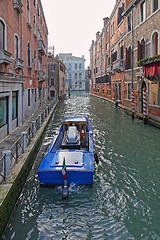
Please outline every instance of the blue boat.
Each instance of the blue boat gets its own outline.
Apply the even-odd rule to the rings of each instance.
[[[57,185],[64,184],[64,180],[68,184],[74,183],[77,184],[92,184],[93,180],[94,168],[94,160],[98,161],[97,156],[98,155],[94,155],[93,148],[93,135],[91,125],[88,121],[86,117],[67,117],[61,124],[59,129],[56,133],[38,169],[38,173],[39,181],[41,185]]]

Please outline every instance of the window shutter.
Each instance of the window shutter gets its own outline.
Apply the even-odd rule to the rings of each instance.
[[[128,68],[128,51],[126,47],[126,71]]]
[[[141,58],[141,52],[140,54],[141,50],[141,45],[139,41],[138,42],[137,55],[137,60],[139,61]]]

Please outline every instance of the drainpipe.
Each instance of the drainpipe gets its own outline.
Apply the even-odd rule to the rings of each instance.
[[[21,13],[21,58],[23,61],[23,32],[22,29],[23,31],[22,20],[22,11]],[[22,83],[22,126],[23,124],[23,104],[24,90],[24,83]],[[24,72],[22,68],[22,79],[24,79]]]
[[[133,23],[133,8],[132,11],[132,29],[131,27],[132,35],[132,46],[131,50],[132,48],[131,55],[132,63],[131,61],[132,73],[132,81],[131,85],[132,89],[132,119],[134,119],[134,91],[133,80],[134,82],[133,68],[134,67],[133,64],[134,64],[133,61],[133,56],[134,42],[134,38]]]

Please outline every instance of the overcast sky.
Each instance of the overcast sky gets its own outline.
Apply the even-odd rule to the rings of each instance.
[[[101,31],[103,27],[103,18],[108,16],[109,17],[114,7],[116,0],[97,0],[99,1],[91,0],[79,0],[81,1],[73,0],[41,0],[43,7],[49,33],[48,42],[49,40],[49,47],[54,45],[55,49],[55,54],[64,53],[71,53],[75,56],[80,57],[84,54],[86,61],[85,67],[89,66],[89,49],[91,45],[92,40],[95,40],[95,35],[97,31]]]

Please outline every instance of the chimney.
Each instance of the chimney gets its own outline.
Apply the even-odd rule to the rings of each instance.
[[[103,18],[104,24],[104,28],[106,26],[109,20],[109,19],[110,18],[107,17]]]
[[[100,33],[99,30],[96,34],[96,41],[98,38]]]

